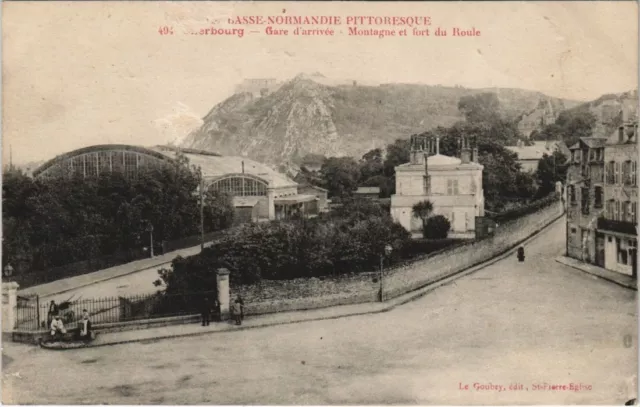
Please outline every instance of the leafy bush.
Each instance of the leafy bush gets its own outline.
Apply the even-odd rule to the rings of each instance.
[[[215,269],[226,266],[231,272],[231,278],[235,284],[251,284],[263,279],[278,280],[343,274],[370,270],[376,267],[386,244],[390,244],[395,252],[402,253],[404,245],[410,241],[410,235],[401,225],[394,223],[389,215],[357,214],[348,218],[321,218],[291,222],[275,222],[247,224],[229,231],[218,241],[193,258],[175,260],[173,270],[162,271],[161,278],[171,290],[196,290],[204,284],[210,284],[215,278]]]
[[[446,238],[451,227],[449,220],[445,217],[441,215],[438,215],[428,218],[424,229],[423,230],[423,237],[430,239],[442,239]]]
[[[199,233],[200,219],[199,201],[194,194],[201,176],[198,171],[190,167],[185,157],[181,157],[171,165],[142,170],[134,177],[127,177],[119,173],[107,173],[95,178],[87,178],[70,176],[53,179],[32,179],[16,171],[8,171],[4,174],[3,191],[3,256],[8,262],[19,264],[20,274],[26,270],[41,270],[124,251],[139,250],[149,245],[150,237],[146,228],[149,223],[153,225],[153,240],[159,247],[162,241],[172,241]],[[228,196],[206,192],[204,218],[205,233],[228,227],[233,220],[234,209]]]
[[[529,204],[520,207],[515,209],[495,214],[489,216],[492,220],[499,223],[508,221],[513,220],[537,211],[550,205],[559,200],[559,194],[554,193],[544,198],[534,201]]]

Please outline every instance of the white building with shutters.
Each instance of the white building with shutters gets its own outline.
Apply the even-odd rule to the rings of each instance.
[[[429,146],[414,143],[412,139],[411,162],[396,166],[396,194],[391,196],[391,216],[413,234],[421,234],[422,221],[411,213],[413,205],[424,200],[430,200],[434,206],[433,215],[443,215],[451,222],[449,237],[474,238],[476,217],[484,215],[484,199],[482,181],[483,166],[477,163],[477,149],[472,151],[468,144],[462,147],[461,158],[441,155],[437,140],[435,147],[435,154],[429,155]]]

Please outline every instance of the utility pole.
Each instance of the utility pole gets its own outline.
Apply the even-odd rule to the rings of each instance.
[[[379,272],[380,276],[379,277],[379,298],[380,302],[384,301],[383,295],[384,291],[383,286],[383,280],[384,274],[383,276],[384,258],[384,254],[380,254],[380,267]]]
[[[154,256],[153,237],[153,231],[154,229],[152,224],[150,221],[146,221],[148,222],[146,230],[149,232],[150,236],[150,257],[153,258]]]
[[[201,178],[201,182],[199,190],[200,190],[200,221],[201,241],[201,251],[205,250],[204,249],[204,179],[202,175]]]

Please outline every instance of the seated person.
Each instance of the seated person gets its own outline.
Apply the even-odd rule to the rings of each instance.
[[[83,310],[83,315],[82,319],[78,323],[78,337],[82,340],[86,341],[91,340],[92,335],[91,334],[91,322],[89,318],[89,314],[87,310]]]
[[[63,321],[61,320],[59,315],[55,315],[54,318],[51,323],[51,336],[54,338],[65,335],[66,334],[66,330],[64,326]]]

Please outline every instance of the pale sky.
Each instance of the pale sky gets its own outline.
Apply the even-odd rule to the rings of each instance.
[[[469,87],[510,87],[537,90],[549,95],[580,100],[592,100],[606,93],[616,93],[636,89],[638,74],[637,2],[580,2],[322,3],[54,2],[2,2],[3,67],[3,160],[7,160],[10,144],[15,164],[51,158],[61,153],[92,144],[119,143],[150,145],[166,143],[188,132],[217,103],[229,96],[234,86],[247,77],[288,79],[299,73],[320,72],[330,78],[366,81],[461,85]],[[274,37],[247,32],[251,29],[264,31],[266,26],[245,29],[244,37],[197,36],[180,33],[185,27],[210,28],[208,20],[239,15],[281,15],[285,7],[287,15],[328,15],[431,16],[431,37],[362,38],[347,35],[347,25],[342,25],[334,37]],[[435,28],[477,28],[482,36],[466,38],[432,36]],[[168,24],[174,28],[174,36],[160,36],[157,29]]]

